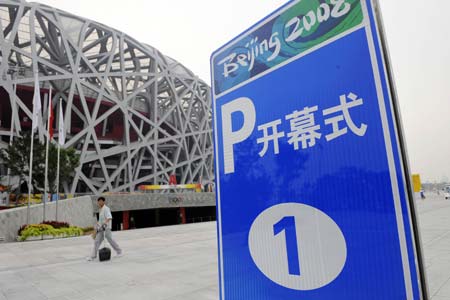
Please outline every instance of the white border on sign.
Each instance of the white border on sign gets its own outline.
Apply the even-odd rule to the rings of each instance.
[[[372,63],[373,73],[375,80],[377,94],[384,136],[387,157],[388,159],[389,170],[396,214],[397,227],[403,266],[404,279],[407,299],[413,299],[413,294],[411,276],[405,232],[399,189],[398,188],[398,182],[396,174],[396,169],[387,115],[384,98],[384,96],[376,53],[374,40],[375,38],[372,31],[366,0],[361,1],[366,27],[366,34]],[[373,5],[371,5],[373,16],[375,16],[375,12],[373,9]]]
[[[384,27],[382,21],[379,0],[372,0],[372,9],[374,17],[380,16],[381,25],[380,26],[376,19],[374,23],[376,30],[375,32],[378,44],[382,53],[381,58],[385,80],[388,86],[387,90],[389,98],[390,109],[391,113],[397,147],[397,152],[399,156],[399,162],[402,173],[402,183],[404,187],[404,195],[408,214],[408,218],[410,226],[412,245],[415,256],[416,280],[421,283],[418,285],[421,299],[423,296],[423,289],[426,289],[426,286],[422,286],[421,279],[420,281],[421,272],[418,259],[417,242],[422,246],[420,231],[415,235],[413,227],[412,211],[414,211],[416,216],[418,215],[415,205],[410,203],[406,181],[410,181],[412,187],[411,178],[405,177],[405,166],[402,157],[408,159],[407,148],[404,149],[405,153],[403,154],[400,147],[401,143],[399,133],[404,130],[401,121],[401,112],[397,110],[398,116],[394,113],[393,100],[393,94],[396,95],[394,75],[390,66],[386,63],[385,56],[386,54],[390,62],[389,51],[383,52],[381,36]],[[420,220],[416,217],[415,222],[419,228]],[[388,75],[388,67],[392,78],[392,85],[390,84],[391,80]],[[388,50],[388,44],[384,45]],[[374,11],[377,6],[378,12]]]
[[[413,250],[416,255],[415,256],[416,280],[420,283],[420,272],[417,248],[417,242],[422,245],[420,234],[418,231],[418,236],[415,235],[413,227],[412,211],[414,211],[416,216],[418,215],[414,203],[410,204],[406,180],[410,181],[413,179],[405,177],[405,166],[402,157],[406,156],[406,160],[409,157],[406,148],[404,149],[405,153],[403,154],[400,147],[401,143],[399,135],[399,131],[403,131],[403,127],[401,123],[401,115],[400,111],[397,111],[398,115],[398,119],[394,112],[393,101],[393,94],[396,95],[395,86],[395,81],[393,77],[394,75],[392,70],[386,62],[385,55],[389,57],[389,51],[387,50],[381,58],[385,79],[388,86],[387,92],[388,92],[390,108],[397,147],[397,152],[399,156],[399,162],[402,173],[402,183],[405,188],[404,191],[404,196],[406,201],[406,205],[408,213],[408,218],[410,226],[410,232]],[[376,35],[379,47],[381,48],[382,44],[380,33],[383,29],[383,25],[375,21]],[[373,16],[381,15],[381,9],[378,0],[372,0],[372,11],[374,12]],[[423,289],[425,288],[422,283],[418,285],[421,297],[423,296]],[[392,85],[390,84],[391,80],[388,75],[388,66],[392,79]],[[420,220],[416,218],[415,222],[419,227]],[[379,8],[377,14],[375,14],[375,7]],[[379,21],[383,21],[381,17]],[[388,45],[384,46],[388,49]],[[389,87],[393,87],[392,91]],[[384,52],[382,48],[382,52]]]
[[[214,58],[244,38],[245,36],[263,26],[302,0],[297,0],[270,15],[257,24],[238,36],[219,50],[213,53],[211,57],[212,98],[214,113],[214,135],[215,145],[216,181],[217,213],[219,250],[220,280],[221,300],[225,300],[224,273],[222,235],[222,226],[220,186],[219,157],[217,126],[217,111],[216,107],[217,99],[247,84],[280,68],[291,62],[309,54],[360,29],[365,28],[375,81],[384,137],[389,169],[396,216],[398,234],[402,259],[404,277],[407,299],[413,299],[412,281],[408,253],[400,195],[396,173],[396,169],[388,121],[385,104],[381,78],[374,42],[375,37],[372,30],[366,1],[371,1],[372,16],[376,16],[372,0],[360,0],[364,18],[361,24],[342,33],[312,48],[293,57],[288,60],[253,77],[217,95],[215,94],[214,73]],[[414,233],[411,234],[413,243],[415,238]],[[396,118],[395,117],[392,110],[392,118]],[[396,133],[397,135],[397,129],[394,123]],[[414,244],[415,254],[417,252]],[[384,65],[385,74],[386,70]]]

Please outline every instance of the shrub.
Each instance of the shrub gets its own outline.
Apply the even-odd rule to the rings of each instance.
[[[82,229],[84,233],[88,233],[94,231],[94,227],[90,226],[91,227],[86,227],[82,228]]]
[[[83,235],[83,231],[82,228],[75,226],[64,227],[56,229],[50,225],[46,224],[33,224],[27,226],[21,231],[21,235],[19,237],[19,241],[25,241],[28,237],[39,236],[50,235],[54,237],[61,236],[70,236],[70,237]]]
[[[66,222],[52,221],[45,221],[42,223],[40,224],[45,224],[50,225],[54,228],[56,229],[63,228],[67,228],[71,226]]]
[[[19,228],[18,233],[17,235],[20,236],[21,235],[23,230],[29,225],[26,224],[24,225],[23,225]]]
[[[45,221],[39,224],[44,224],[49,225],[56,229],[63,228],[67,228],[71,226],[66,222],[52,221]],[[30,225],[26,224],[24,225],[22,225],[18,231],[18,234],[16,235],[20,236],[21,235],[23,230],[28,226]]]
[[[23,229],[19,238],[22,241],[26,240],[28,237],[35,236],[50,235],[52,230],[54,230],[54,229],[51,225],[41,224],[32,224],[27,226]]]
[[[79,236],[83,235],[83,229],[79,227],[75,226],[71,226],[67,228],[62,228],[63,234],[66,234],[68,236]]]

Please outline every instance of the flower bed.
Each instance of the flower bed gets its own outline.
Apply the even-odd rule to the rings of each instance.
[[[63,228],[68,228],[70,227],[69,223],[65,222],[53,221],[45,221],[41,224],[45,224],[50,225],[54,228],[56,229]]]
[[[82,228],[75,226],[69,226],[69,224],[65,223],[61,226],[55,225],[60,228],[56,228],[49,224],[50,222],[46,222],[47,224],[35,224],[25,225],[20,228],[19,232],[18,241],[35,240],[49,239],[56,238],[71,237],[80,236],[84,234]]]
[[[70,226],[67,222],[51,221],[45,221],[39,224],[34,224],[37,225],[49,225],[53,227],[55,229],[65,228],[69,228]],[[22,226],[19,228],[17,235],[20,236],[22,235],[22,231],[28,226],[31,226],[26,224]]]
[[[88,227],[82,228],[84,235],[91,235],[94,231],[94,227],[90,226],[92,227]]]

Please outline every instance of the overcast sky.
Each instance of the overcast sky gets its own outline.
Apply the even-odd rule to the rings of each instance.
[[[450,0],[380,0],[395,78],[412,170],[415,173],[420,173],[423,181],[439,181],[444,178],[450,178],[450,19],[448,15],[450,8]],[[39,0],[39,2],[100,22],[124,32],[140,41],[151,45],[182,63],[206,82],[210,83],[209,60],[210,54],[219,47],[286,2],[277,0],[127,0]]]

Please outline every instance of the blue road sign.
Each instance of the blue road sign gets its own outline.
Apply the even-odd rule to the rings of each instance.
[[[409,181],[408,169],[390,76],[375,0],[303,0],[290,2],[215,52],[211,57],[218,222],[220,294],[222,300],[277,299],[294,299],[321,300],[325,299],[372,300],[426,299],[420,251]]]

